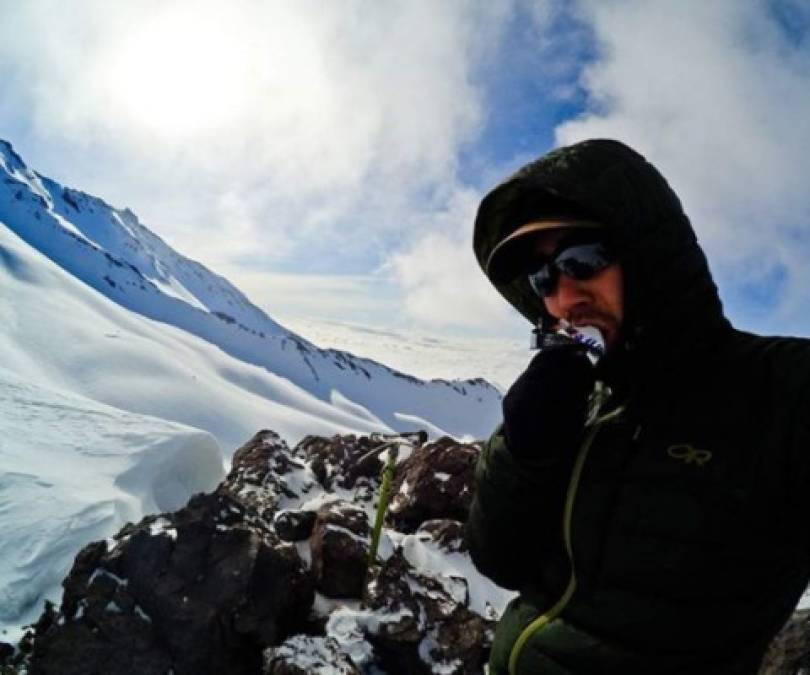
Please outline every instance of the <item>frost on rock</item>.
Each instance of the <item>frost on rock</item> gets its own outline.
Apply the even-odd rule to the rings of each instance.
[[[278,647],[266,650],[264,654],[265,663],[263,671],[265,675],[361,675],[361,671],[355,665],[349,656],[340,650],[340,644],[333,638],[298,635],[290,638]]]
[[[111,539],[88,545],[79,555],[66,581],[62,607],[42,619],[30,636],[33,671],[70,675],[89,672],[159,674],[189,672],[202,675],[482,675],[497,618],[511,596],[480,576],[471,564],[462,536],[465,505],[457,497],[469,493],[476,445],[460,444],[446,437],[428,445],[424,437],[414,436],[412,453],[396,465],[393,486],[409,485],[410,489],[392,493],[408,500],[385,521],[375,565],[368,567],[372,525],[379,500],[383,448],[400,437],[307,437],[292,449],[273,431],[261,431],[236,452],[230,473],[212,494],[194,496],[184,508],[129,524]],[[456,499],[442,497],[434,504],[419,503],[440,493],[424,489],[424,480],[431,480],[436,490],[453,489]]]

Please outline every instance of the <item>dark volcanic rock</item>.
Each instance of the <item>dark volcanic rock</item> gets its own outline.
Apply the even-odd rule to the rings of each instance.
[[[105,541],[91,544],[82,551],[65,583],[65,593],[58,619],[36,636],[30,674],[140,673],[165,675],[172,668],[177,675],[206,673],[252,675],[260,670],[262,650],[283,640],[307,618],[314,597],[312,580],[294,546],[281,541],[254,511],[248,510],[225,490],[212,494],[195,496],[183,510],[161,517],[150,517],[121,531],[110,551]]]
[[[417,530],[416,535],[421,541],[434,541],[439,548],[446,553],[463,553],[468,550],[466,542],[464,538],[464,525],[460,521],[447,519],[428,520],[421,524]]]
[[[113,539],[88,545],[80,552],[67,579],[61,608],[46,611],[12,657],[11,668],[26,658],[29,675],[168,675],[320,675],[355,675],[378,672],[390,675],[480,675],[488,652],[494,623],[470,611],[468,581],[434,566],[444,556],[466,555],[461,532],[471,497],[472,467],[480,449],[445,438],[425,446],[426,435],[307,437],[292,450],[274,431],[261,431],[235,453],[229,477],[210,495],[196,495],[184,509],[125,526]],[[414,450],[396,466],[389,520],[400,532],[387,531],[378,557],[384,562],[367,570],[374,504],[379,498],[382,448],[413,446]],[[424,552],[433,566],[418,571],[405,559],[405,549]]]
[[[314,482],[308,479],[302,459],[296,457],[285,441],[272,431],[264,430],[259,432],[249,441],[235,452],[232,463],[232,469],[220,489],[230,492],[244,504],[255,510],[267,523],[271,523],[279,505],[279,501],[284,498],[293,499],[306,494],[315,487]]]
[[[370,529],[367,515],[360,507],[347,502],[337,501],[325,505],[319,509],[311,538],[312,570],[318,590],[328,597],[339,598],[357,598],[361,596],[365,578],[366,566],[370,543]]]
[[[427,442],[427,434],[421,431],[405,433],[395,436],[388,436],[373,434],[369,436],[337,435],[330,438],[314,436],[306,436],[294,449],[295,454],[312,463],[311,467],[319,482],[325,489],[330,490],[335,486],[357,491],[358,487],[367,487],[376,488],[383,466],[378,454],[373,452],[394,438],[404,439],[408,444],[418,447]]]
[[[290,638],[277,648],[270,648],[265,653],[265,666],[264,675],[361,675],[361,671],[354,665],[349,657],[340,651],[340,645],[333,638],[298,635]]]
[[[388,522],[397,529],[411,534],[425,521],[435,519],[450,519],[466,521],[472,500],[472,492],[474,467],[481,448],[477,445],[461,444],[446,436],[434,442],[416,449],[407,460],[398,467],[392,488],[393,496],[388,512]]]
[[[376,455],[366,455],[381,444],[376,438],[365,436],[357,437],[353,435],[338,436],[329,437],[307,436],[295,447],[296,453],[311,462],[311,467],[319,482],[325,489],[331,490],[334,484],[347,489],[354,488],[359,477],[378,478],[382,469],[382,464]]]
[[[312,532],[316,519],[316,512],[299,510],[286,510],[276,513],[273,523],[276,532],[283,540],[292,542],[304,540],[309,538]]]
[[[389,675],[428,675],[439,672],[446,675],[479,675],[488,657],[488,646],[491,642],[494,624],[467,609],[468,593],[466,580],[459,577],[438,578],[417,573],[398,551],[379,568],[375,568],[367,586],[365,600],[368,606],[382,615],[396,618],[383,622],[367,636]]]

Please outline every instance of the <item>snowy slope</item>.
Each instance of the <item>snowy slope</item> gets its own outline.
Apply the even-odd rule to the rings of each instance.
[[[76,392],[123,409],[155,415],[211,430],[229,453],[260,426],[271,426],[294,442],[305,433],[391,429],[405,430],[420,426],[459,437],[488,435],[499,419],[500,392],[483,380],[423,381],[369,360],[336,350],[318,348],[273,321],[227,281],[177,253],[144,227],[130,211],[115,209],[97,198],[69,189],[29,169],[8,143],[0,141],[0,226],[6,246],[15,249],[15,260],[2,264],[4,290],[0,306],[8,320],[0,330],[0,342],[10,343],[17,353],[10,366],[21,375],[36,374],[61,389]],[[67,273],[60,278],[33,258],[39,251]],[[10,244],[8,229],[37,251],[24,251],[19,241]],[[36,284],[25,278],[25,264],[36,267]],[[48,294],[67,294],[56,301],[39,292],[47,276]],[[56,324],[42,334],[45,320]],[[13,295],[4,287],[12,282],[16,288]]]
[[[145,318],[122,308],[81,283],[18,238],[0,223],[0,351],[4,356],[4,366],[29,381],[65,392],[72,392],[129,411],[173,420],[212,432],[228,455],[261,427],[272,427],[293,440],[309,433],[325,434],[386,428],[380,423],[343,410],[348,405],[332,405],[265,369],[238,361],[195,335]]]
[[[411,330],[381,326],[359,325],[347,322],[322,319],[315,317],[285,317],[280,317],[283,324],[317,345],[326,345],[379,361],[384,361],[387,365],[420,378],[442,377],[448,379],[464,379],[482,377],[505,392],[536,353],[529,349],[529,331],[527,326],[525,340],[490,337],[454,336],[450,337],[424,334]]]
[[[60,585],[78,550],[88,542],[112,536],[126,521],[139,521],[145,514],[180,507],[195,492],[211,490],[223,476],[222,456],[216,440],[208,433],[160,420],[132,414],[73,395],[36,386],[0,368],[0,582],[0,640],[15,640],[20,626],[39,617],[44,597],[57,601],[61,595]]]

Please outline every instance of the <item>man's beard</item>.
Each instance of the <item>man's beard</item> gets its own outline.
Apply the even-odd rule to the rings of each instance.
[[[597,308],[590,306],[575,306],[566,315],[565,319],[574,326],[592,326],[600,331],[607,342],[609,347],[616,343],[618,339],[620,330],[620,324],[614,316]]]

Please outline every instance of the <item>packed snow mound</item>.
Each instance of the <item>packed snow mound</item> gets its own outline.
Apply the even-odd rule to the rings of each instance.
[[[113,536],[126,522],[140,520],[145,514],[180,508],[194,493],[211,490],[223,476],[223,455],[216,440],[209,433],[157,419],[129,413],[71,394],[36,386],[5,370],[0,370],[0,561],[0,632],[7,640],[41,612],[44,598],[56,602],[61,595],[60,583],[69,570],[76,553],[88,542]]]
[[[210,363],[204,377],[214,375],[218,385],[241,390],[246,407],[269,400],[323,419],[336,431],[415,428],[427,422],[434,430],[461,438],[487,436],[498,422],[501,396],[497,389],[482,379],[424,381],[344,351],[318,348],[271,319],[226,280],[176,252],[143,225],[129,209],[115,209],[98,198],[68,188],[29,169],[6,141],[0,144],[0,232],[7,229],[86,287],[81,304],[94,304],[99,314],[123,317],[109,308],[113,305],[161,324],[148,332],[160,332],[174,342],[187,342],[179,333],[192,336],[232,358]],[[218,408],[214,405],[192,420],[174,400],[160,410],[137,394],[134,400],[98,381],[96,364],[85,363],[85,378],[57,371],[78,392],[124,409],[158,415],[211,430],[227,448],[243,441],[256,427],[271,425],[294,438],[295,429],[283,429],[274,418],[224,435],[210,424],[219,416],[236,412],[232,407]],[[16,246],[16,254],[4,254],[0,269],[19,286],[36,284],[42,264],[29,264],[31,257]],[[134,380],[137,388],[150,387],[153,402],[163,398],[162,383],[152,375],[164,373],[165,362],[141,352],[142,375]],[[188,350],[178,349],[169,355],[179,378],[201,377]],[[98,339],[97,323],[88,323],[80,332],[74,320],[73,340]],[[62,321],[70,306],[61,313],[39,312],[39,331],[45,321]],[[20,354],[34,371],[40,368],[40,354],[25,354]],[[130,341],[131,336],[112,329],[101,334]],[[14,322],[20,310],[6,303],[4,310]],[[212,392],[202,381],[197,387],[201,399]],[[42,302],[33,298],[30,313],[42,308]],[[300,433],[306,428],[317,433],[318,429],[309,424],[297,426]],[[73,350],[70,360],[82,357]],[[126,323],[136,324],[131,315]]]
[[[463,444],[446,437],[429,443],[426,434],[306,437],[292,449],[274,431],[261,431],[235,453],[231,472],[212,494],[194,496],[184,508],[129,525],[110,540],[91,543],[79,555],[65,583],[65,595],[59,610],[47,609],[27,639],[31,671],[76,675],[87,672],[162,674],[169,671],[217,675],[362,675],[482,675],[497,619],[514,593],[497,587],[474,569],[462,534],[472,497],[473,469],[481,448],[479,443]],[[373,564],[368,565],[384,460],[395,462],[391,504]]]

